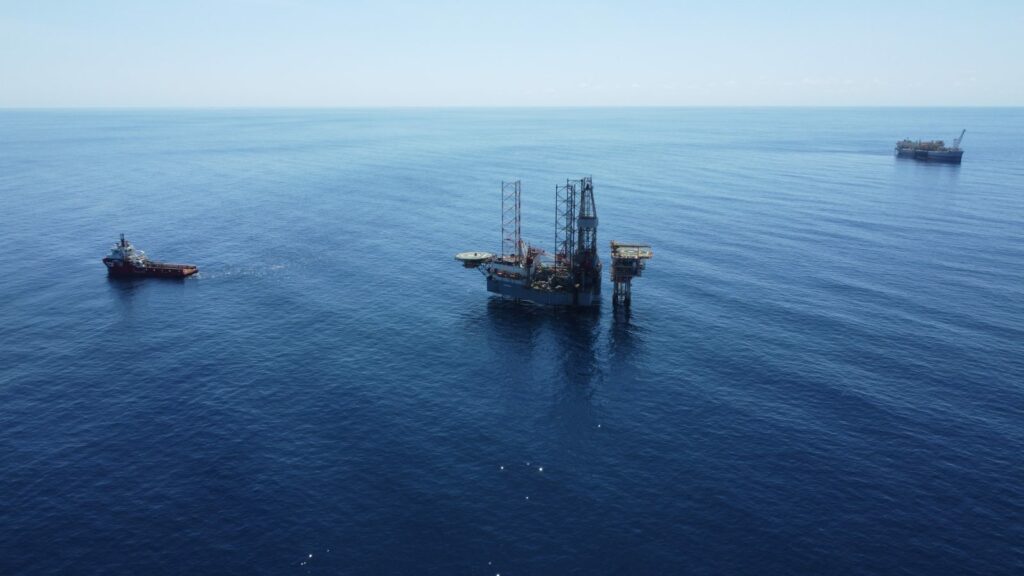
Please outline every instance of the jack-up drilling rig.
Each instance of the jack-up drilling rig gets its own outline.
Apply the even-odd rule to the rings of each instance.
[[[567,180],[565,185],[555,187],[555,246],[553,256],[538,247],[527,244],[521,239],[521,182],[502,182],[502,250],[500,255],[483,252],[462,252],[455,257],[467,267],[479,269],[486,278],[488,291],[519,300],[526,300],[542,304],[582,307],[598,306],[600,302],[602,265],[597,249],[597,234],[598,220],[591,176],[576,180]],[[639,264],[632,267],[636,271],[627,279],[613,271],[612,276],[618,296],[620,281],[625,283],[625,297],[620,302],[617,295],[616,303],[629,304],[629,280],[643,269],[643,260],[650,258],[652,254],[648,245],[645,252],[636,254]],[[617,257],[613,245],[613,263]]]

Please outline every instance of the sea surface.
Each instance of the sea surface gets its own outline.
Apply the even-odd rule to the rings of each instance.
[[[692,109],[94,110],[0,111],[0,575],[140,574],[553,574],[1023,574],[1024,559],[1024,109]],[[579,313],[505,301],[486,292],[483,277],[453,260],[456,251],[500,249],[500,181],[522,178],[524,237],[552,249],[555,184],[593,175],[603,259],[610,240],[650,242],[656,255],[636,283],[629,315],[612,310],[608,278],[600,311]],[[201,273],[187,280],[109,280],[100,260],[121,233],[155,259],[198,264]],[[902,137],[951,139],[966,127],[962,166],[932,165],[893,158],[893,143]]]

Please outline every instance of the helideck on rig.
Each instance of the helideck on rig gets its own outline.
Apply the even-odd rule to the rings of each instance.
[[[555,186],[555,246],[553,255],[523,241],[521,234],[521,181],[502,182],[502,242],[500,255],[479,251],[461,252],[454,257],[468,268],[477,268],[486,278],[487,290],[506,297],[548,305],[579,307],[599,306],[601,299],[602,264],[597,249],[598,220],[591,176],[577,180],[567,180],[565,186]],[[629,281],[643,269],[643,262],[653,255],[648,245],[621,245],[636,248],[633,252],[625,250],[619,255],[613,242],[613,268],[612,279],[615,284],[614,304],[629,306]]]

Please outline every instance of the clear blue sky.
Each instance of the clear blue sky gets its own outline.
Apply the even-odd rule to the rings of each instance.
[[[1002,1],[941,0],[751,1],[490,1],[164,0],[22,0],[0,0],[0,107],[147,106],[479,106],[740,105],[1024,105],[1024,0]]]

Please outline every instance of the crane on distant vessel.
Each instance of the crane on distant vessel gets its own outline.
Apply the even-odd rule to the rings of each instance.
[[[963,129],[959,137],[955,138],[952,149],[955,150],[960,150],[960,144],[964,135],[967,129]]]

